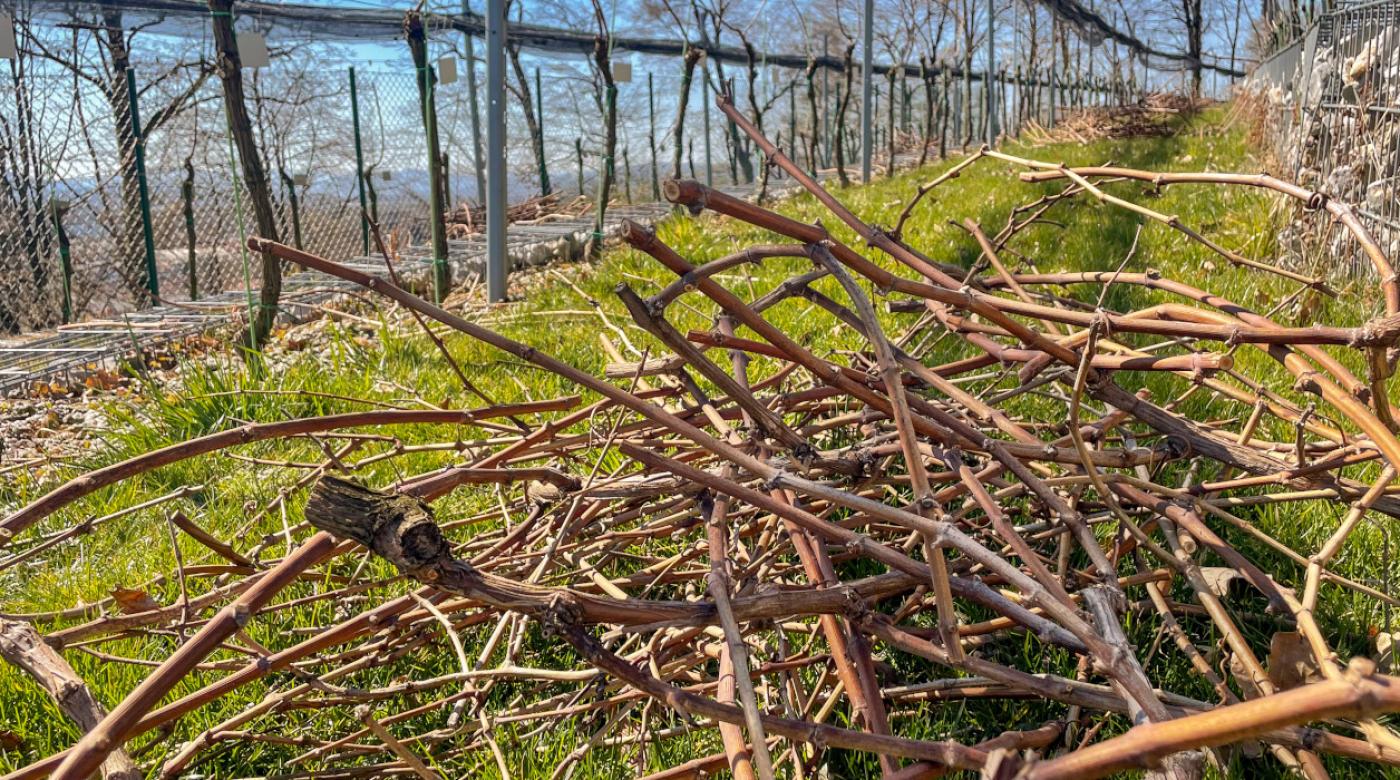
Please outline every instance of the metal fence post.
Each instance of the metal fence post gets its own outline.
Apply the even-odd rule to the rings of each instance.
[[[536,115],[538,124],[538,137],[536,141],[538,146],[539,174],[542,195],[547,195],[551,193],[552,189],[548,174],[544,138],[545,126],[542,97],[542,85],[540,68],[536,67],[535,72]]]
[[[356,178],[361,215],[360,220],[362,244],[362,253],[368,256],[370,240],[369,215],[366,190],[363,149],[356,74],[354,66],[349,66],[350,94],[356,167]]]
[[[653,73],[649,71],[647,75],[649,120],[649,139],[651,162],[651,179],[653,200],[661,202],[661,194],[659,184],[659,175],[656,140],[656,126]]]
[[[705,163],[706,167],[705,176],[706,186],[713,186],[713,175],[710,110],[710,93],[708,71],[702,77],[703,107],[703,118],[705,138],[704,145]],[[706,62],[705,67],[708,67]]]
[[[293,245],[298,249],[303,249],[303,239],[300,212],[300,205],[298,196],[296,192],[296,181],[284,168],[279,167],[279,174],[288,197],[288,204],[290,208],[293,236]]]
[[[873,125],[872,100],[873,96],[873,32],[874,0],[864,0],[862,20],[863,38],[862,67],[861,166],[862,182],[870,182],[872,169]]]
[[[154,238],[148,182],[146,173],[144,148],[145,140],[139,112],[138,93],[135,82],[134,69],[128,68],[126,72],[126,79],[128,90],[130,122],[135,142],[134,164],[138,185],[147,277],[147,287],[154,302],[159,301],[160,295],[155,253]]]
[[[794,78],[794,84],[793,88],[789,90],[789,124],[790,158],[795,162],[798,157],[798,149],[796,125],[796,87]]]
[[[822,131],[825,142],[821,148],[822,153],[823,167],[831,167],[831,155],[832,137],[830,95],[830,70],[825,63],[829,55],[829,34],[823,34],[822,53],[823,60],[822,73],[822,88],[823,124]]]
[[[191,156],[185,159],[186,176],[181,185],[182,204],[187,246],[187,281],[190,300],[198,300],[197,239],[194,200],[194,178],[195,172]]]
[[[489,301],[497,302],[505,300],[507,283],[506,232],[506,173],[505,146],[507,142],[505,115],[505,90],[506,76],[504,51],[506,31],[505,0],[487,0],[487,157],[487,284]]]
[[[58,247],[62,280],[62,324],[69,324],[73,319],[71,282],[72,278],[72,268],[70,242],[62,221],[63,210],[56,198],[50,198],[50,210],[53,228]]]

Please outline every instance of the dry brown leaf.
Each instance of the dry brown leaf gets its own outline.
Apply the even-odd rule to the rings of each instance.
[[[1280,690],[1285,690],[1322,679],[1317,663],[1305,638],[1299,632],[1278,632],[1272,636],[1268,661],[1268,674],[1271,682]]]
[[[129,589],[118,586],[111,591],[112,596],[121,612],[129,614],[143,612],[161,608],[160,604],[151,597],[146,591],[139,589]]]

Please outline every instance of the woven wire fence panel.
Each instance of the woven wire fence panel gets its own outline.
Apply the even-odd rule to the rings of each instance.
[[[1348,4],[1322,16],[1305,34],[1263,62],[1251,77],[1248,86],[1263,97],[1269,119],[1265,132],[1284,173],[1300,183],[1353,206],[1391,258],[1400,255],[1400,0]],[[1317,228],[1294,223],[1279,235],[1285,256],[1299,266],[1337,274],[1363,273],[1370,268],[1352,239],[1329,224]]]
[[[19,23],[20,57],[0,75],[0,338],[87,320],[111,318],[164,303],[236,302],[261,284],[260,263],[243,249],[246,237],[258,232],[242,167],[231,138],[209,34],[182,37],[135,30],[118,14],[62,24],[47,22]],[[273,56],[265,67],[243,68],[246,101],[281,240],[340,261],[376,252],[368,225],[376,222],[391,247],[402,249],[428,241],[429,166],[416,73],[411,65],[392,63],[351,74],[350,59],[333,44],[286,36],[270,41]]]
[[[0,234],[0,330],[14,333],[146,308],[169,295],[175,247],[185,245],[187,233],[182,189],[187,177],[165,162],[178,146],[206,177],[213,174],[197,121],[221,116],[218,87],[197,42],[165,39],[156,57],[129,45],[139,37],[122,28],[119,14],[81,26],[21,25],[21,53],[0,94],[0,123],[5,134],[0,152],[6,207]],[[206,220],[210,228],[230,220],[225,216]]]
[[[152,218],[155,262],[162,300],[200,300],[245,283],[241,228],[251,224],[250,212],[237,210],[247,199],[228,144],[221,89],[215,77],[199,73],[184,87],[192,93],[190,108],[147,134],[145,160]],[[201,61],[208,62],[208,50],[200,50]]]
[[[354,102],[359,101],[367,212],[388,239],[402,246],[423,241],[427,233],[427,163],[413,73],[359,73],[352,92],[350,69],[323,49],[304,45],[273,59],[268,67],[244,70],[247,103],[281,241],[342,261],[375,251],[362,216],[355,137]],[[243,241],[257,229],[241,167],[228,134],[220,84],[212,79],[200,89],[209,95],[164,138],[151,137],[147,161],[157,228],[157,252],[162,282],[179,291],[170,298],[193,299],[256,288],[260,282],[258,264],[243,251]],[[194,212],[192,228],[186,210]]]
[[[150,305],[154,301],[137,163],[141,137],[131,111],[132,104],[162,105],[151,125],[158,126],[185,102],[176,92],[184,65],[172,65],[167,78],[143,88],[133,77],[134,70],[116,66],[107,52],[97,53],[75,36],[71,40],[30,38],[42,55],[22,58],[10,75],[11,86],[0,98],[0,116],[4,117],[3,167],[5,178],[6,216],[0,218],[0,261],[6,264],[0,283],[0,327],[11,333]]]
[[[368,213],[388,242],[400,249],[430,241],[430,168],[416,71],[410,68],[395,71],[373,70],[357,74],[358,93]],[[358,240],[359,230],[353,231]]]
[[[57,174],[47,162],[67,139],[39,129],[57,127],[56,117],[71,113],[69,102],[52,100],[62,75],[55,73],[37,77],[18,68],[0,79],[11,82],[0,93],[0,334],[47,327],[62,321],[65,287],[58,242],[53,226],[55,209],[63,209],[55,196]],[[31,89],[30,84],[40,84],[40,89]]]
[[[236,307],[261,284],[261,263],[244,250],[246,236],[259,232],[242,163],[232,142],[207,12],[195,4],[181,12],[140,12],[134,6],[77,2],[17,21],[20,57],[0,75],[0,338],[146,310],[158,306]],[[377,225],[392,250],[421,261],[430,239],[431,171],[440,167],[445,208],[467,203],[480,214],[466,40],[444,17],[428,17],[428,63],[451,57],[458,73],[435,86],[441,158],[429,160],[422,92],[426,73],[413,67],[400,24],[379,13],[371,23],[283,23],[254,14],[235,18],[238,31],[264,33],[270,56],[266,64],[242,68],[245,98],[279,239],[338,261],[378,254],[368,225]],[[857,102],[847,95],[843,127],[833,119],[846,80],[833,71],[820,73],[820,104],[808,105],[803,70],[764,63],[702,62],[690,84],[679,151],[674,137],[684,60],[677,54],[616,53],[614,64],[632,75],[618,80],[614,202],[652,200],[655,180],[678,174],[729,185],[761,177],[762,160],[713,107],[714,85],[723,75],[747,114],[751,95],[768,110],[767,130],[808,167],[833,168],[832,136],[843,136],[847,169],[860,164]],[[587,50],[527,48],[510,53],[507,100],[507,195],[514,203],[542,192],[541,151],[552,191],[594,201],[606,159],[602,83]],[[890,139],[920,126],[921,85],[880,78],[876,85],[875,165],[888,153]],[[985,116],[982,86],[955,76],[936,85],[949,120],[938,125],[950,147],[978,141]],[[815,161],[799,138],[815,117],[821,142]],[[1072,99],[1074,93],[1040,86],[1041,107]],[[471,233],[458,230],[454,258],[475,251]],[[485,67],[475,67],[476,103],[484,114]],[[538,142],[525,129],[528,103],[542,132]],[[1025,101],[1003,84],[1002,111]],[[597,205],[570,204],[576,225]],[[895,105],[894,95],[906,93],[908,105]]]

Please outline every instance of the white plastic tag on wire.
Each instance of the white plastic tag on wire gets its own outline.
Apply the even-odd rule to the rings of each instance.
[[[0,12],[0,59],[17,59],[18,51],[15,26],[13,17],[8,12]]]
[[[246,68],[261,68],[270,66],[270,57],[266,39],[262,34],[255,32],[239,32],[236,37],[237,49],[242,66]]]

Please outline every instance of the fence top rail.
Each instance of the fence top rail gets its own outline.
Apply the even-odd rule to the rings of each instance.
[[[404,10],[239,0],[235,6],[238,17],[251,20],[264,33],[276,28],[329,39],[392,39],[403,35]],[[727,62],[746,63],[751,55],[743,48],[682,39],[616,35],[610,38],[612,49],[640,54],[680,56],[688,47],[703,51],[706,56]],[[595,33],[513,21],[508,25],[507,38],[529,49],[557,53],[592,53]],[[208,6],[200,0],[125,0],[120,5],[124,15],[134,24],[203,25],[209,16]],[[96,13],[108,5],[100,0],[26,0],[23,4],[25,17],[38,20],[70,19],[76,15]],[[845,66],[844,58],[830,54],[753,51],[752,57],[759,63],[791,69],[820,68],[841,72]],[[446,14],[435,12],[428,15],[430,27],[437,31],[450,30],[475,36],[485,36],[485,17],[475,13]],[[945,72],[962,79],[964,70],[954,63],[933,61],[928,63],[873,63],[872,72],[881,76],[896,70],[915,77],[926,71],[933,76]],[[997,77],[1033,86],[1051,85],[1050,81],[1031,75],[1016,77],[1004,72]],[[0,10],[19,15],[12,0],[0,0]],[[975,82],[984,79],[984,73],[974,70],[965,75]]]
[[[1276,60],[1291,53],[1295,47],[1302,46],[1318,26],[1322,17],[1320,16],[1315,19],[1297,35],[1268,55],[1259,60],[1256,64],[1254,70],[1264,69]],[[1394,0],[1380,0],[1380,2],[1391,2]]]
[[[1394,5],[1395,0],[1338,0],[1335,6],[1324,14],[1329,15],[1336,15],[1346,13],[1351,13],[1368,10],[1375,7]]]

